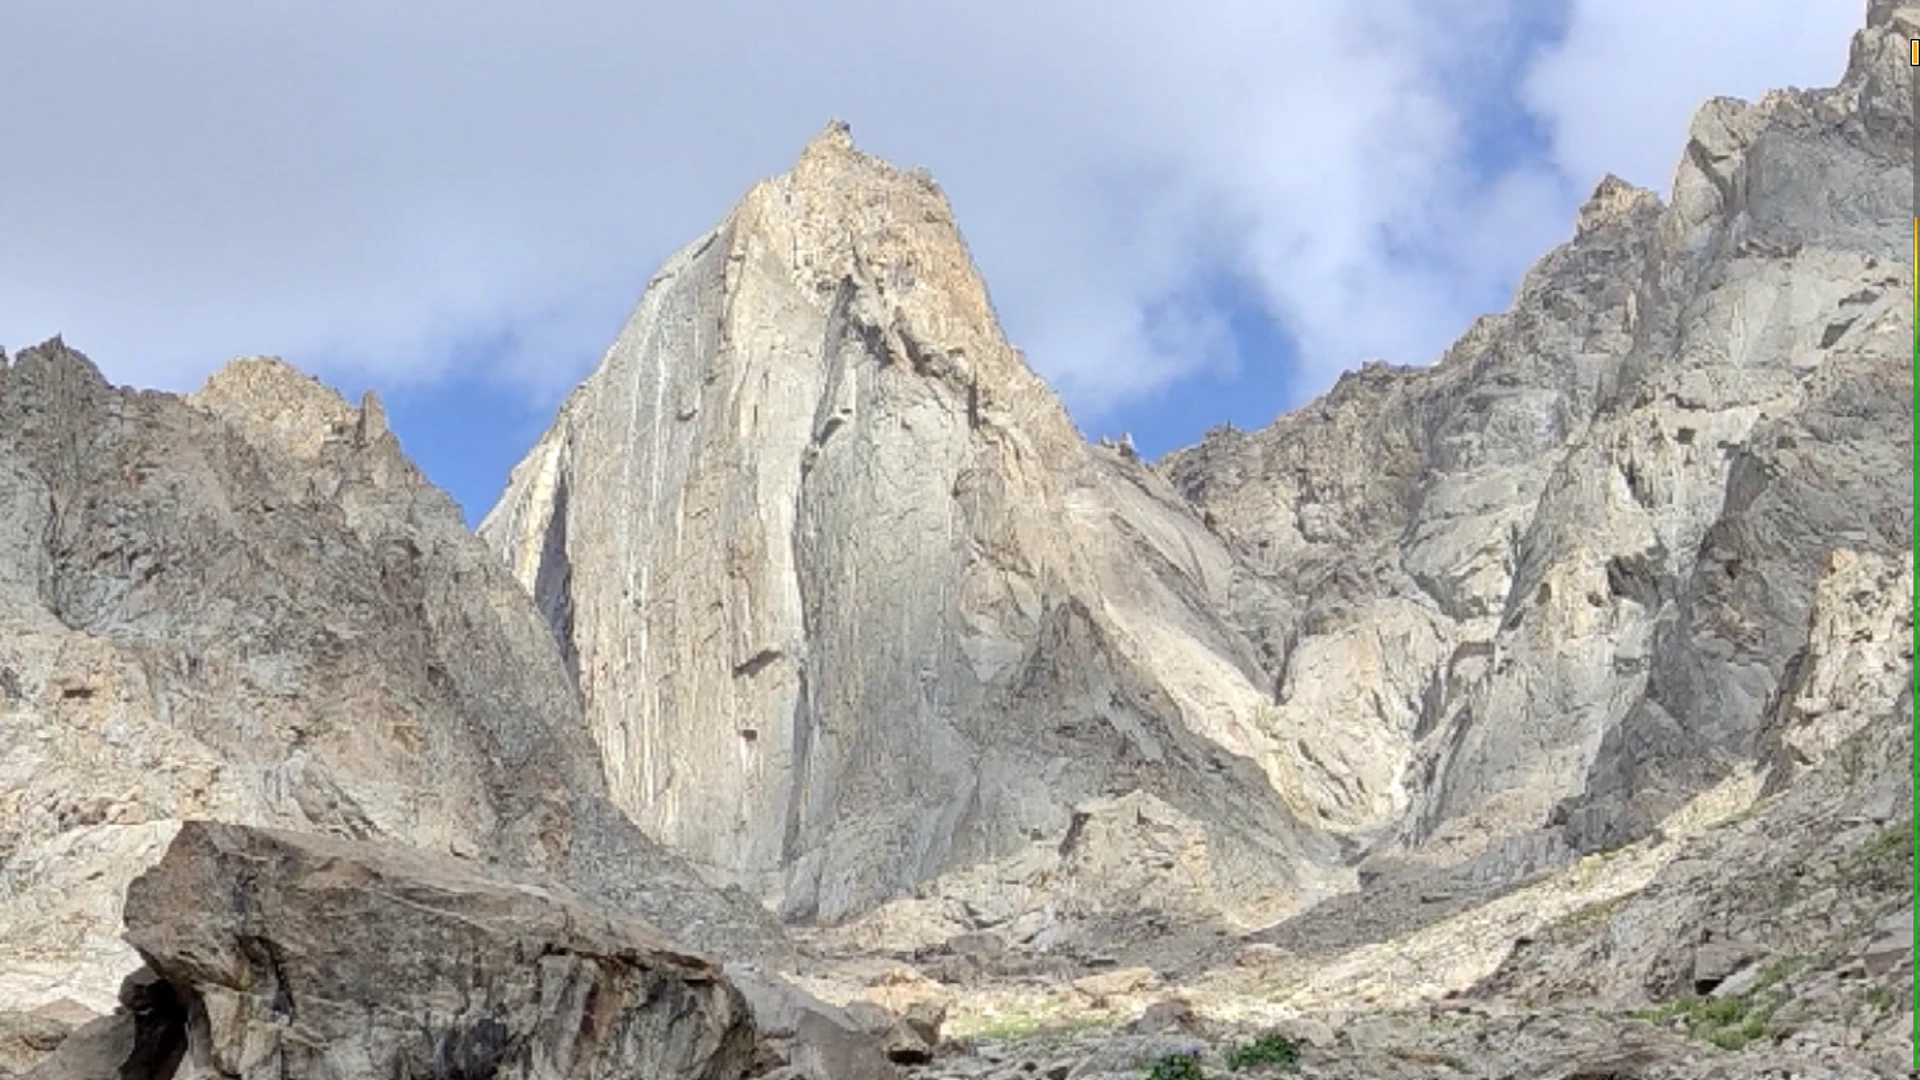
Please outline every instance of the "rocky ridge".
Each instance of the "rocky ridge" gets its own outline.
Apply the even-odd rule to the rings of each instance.
[[[1574,239],[1529,271],[1509,311],[1482,319],[1431,368],[1371,367],[1345,377],[1324,399],[1257,432],[1222,432],[1162,463],[1163,471],[1233,546],[1245,574],[1293,602],[1274,606],[1258,589],[1238,593],[1237,621],[1262,642],[1281,694],[1270,719],[1283,759],[1268,770],[1337,793],[1318,819],[1369,846],[1371,875],[1412,860],[1484,879],[1510,879],[1642,835],[1654,821],[1758,754],[1759,720],[1800,644],[1825,550],[1836,545],[1884,556],[1911,549],[1912,322],[1905,255],[1912,163],[1904,43],[1918,20],[1915,9],[1877,3],[1856,42],[1847,76],[1834,90],[1774,92],[1757,104],[1718,98],[1698,112],[1668,202],[1608,178],[1581,212]]]
[[[539,870],[674,926],[682,939],[715,947],[777,946],[781,932],[748,900],[713,893],[606,803],[599,761],[551,638],[512,580],[464,529],[457,508],[406,460],[371,395],[357,408],[277,360],[237,360],[188,397],[111,388],[86,359],[56,339],[0,365],[0,685],[0,1001],[21,1010],[69,1002],[102,1012],[137,959],[118,936],[125,886],[161,855],[182,819],[201,818],[274,825],[348,837],[399,839],[422,848]]]

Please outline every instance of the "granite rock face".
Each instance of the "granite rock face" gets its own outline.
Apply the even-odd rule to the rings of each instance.
[[[1697,116],[1667,200],[1608,178],[1502,313],[1482,319],[1431,368],[1369,365],[1261,431],[1221,431],[1153,466],[1124,446],[1089,446],[1003,335],[938,188],[858,152],[837,124],[658,272],[620,338],[517,470],[477,539],[404,458],[371,398],[356,408],[277,361],[236,361],[188,398],[117,390],[57,339],[0,367],[0,1074],[136,1076],[181,1056],[190,1075],[696,1075],[997,1077],[1136,1075],[1169,1052],[1218,1068],[1254,1023],[1297,1033],[1302,1076],[1877,1076],[1903,1068],[1911,1027],[1912,412],[1908,54],[1920,7],[1874,0],[1840,87],[1710,102]],[[742,968],[743,993],[630,917]],[[1112,1030],[1041,1031],[1093,1013]]]
[[[158,864],[131,883],[126,902],[127,937],[181,1003],[176,1029],[148,1034],[146,1044],[184,1043],[170,1049],[195,1076],[290,1078],[402,1076],[537,1077],[735,1080],[752,1057],[753,1027],[744,1000],[711,963],[669,947],[651,926],[600,909],[541,880],[403,846],[188,821]]]
[[[1268,765],[1313,800],[1328,826],[1369,844],[1377,873],[1413,860],[1499,880],[1630,839],[1737,765],[1762,753],[1761,724],[1806,639],[1807,617],[1831,547],[1884,559],[1911,547],[1912,326],[1907,262],[1912,164],[1905,47],[1920,10],[1876,4],[1839,88],[1771,93],[1758,104],[1716,99],[1698,112],[1668,202],[1609,178],[1581,211],[1574,239],[1531,269],[1508,312],[1482,319],[1432,368],[1371,367],[1345,377],[1324,399],[1257,432],[1222,431],[1160,466],[1283,606],[1250,589],[1235,606],[1237,623],[1261,640],[1281,697],[1273,718],[1281,759]]]
[[[970,913],[999,905],[1089,806],[1138,794],[1168,807],[1204,834],[1206,911],[1281,911],[1356,881],[1443,871],[1468,884],[1503,883],[1628,840],[1771,747],[1761,726],[1790,677],[1829,548],[1885,559],[1911,545],[1911,318],[1905,264],[1912,166],[1905,47],[1917,10],[1876,3],[1839,87],[1710,102],[1697,114],[1668,200],[1608,177],[1578,214],[1572,239],[1529,271],[1508,311],[1482,319],[1432,367],[1365,366],[1313,403],[1256,432],[1221,431],[1149,469],[1123,447],[1088,447],[1000,331],[944,201],[928,180],[862,156],[839,126],[814,141],[791,173],[756,186],[720,226],[663,265],[619,339],[518,470],[480,531],[534,596],[573,668],[615,800],[648,834],[795,917],[839,921],[921,889]]]
[[[463,526],[457,508],[408,463],[371,397],[358,408],[277,360],[235,361],[188,398],[112,388],[85,358],[56,340],[0,365],[0,1003],[22,1011],[68,999],[101,1013],[112,1008],[120,978],[138,962],[117,936],[125,884],[159,857],[182,819],[211,818],[406,842],[424,848],[540,870],[671,926],[690,944],[774,941],[779,934],[745,898],[715,895],[606,803],[598,755],[581,722],[576,696],[548,632],[520,589]]]
[[[1777,1052],[1828,1060],[1851,1056],[1890,1075],[1904,1074],[1912,1055],[1914,897],[1913,893],[1912,554],[1890,561],[1841,551],[1817,587],[1807,646],[1767,731],[1781,752],[1769,758],[1764,797],[1749,812],[1699,837],[1644,890],[1570,918],[1516,950],[1476,993],[1520,998],[1530,1004],[1625,1008],[1709,995],[1732,1015],[1715,1018],[1724,1030],[1752,1021]],[[1862,676],[1881,683],[1844,710],[1822,711],[1832,687]],[[1671,1023],[1711,1037],[1702,1018],[1680,1009]],[[1863,573],[1879,588],[1860,590]]]
[[[611,796],[651,836],[793,917],[836,920],[873,907],[944,871],[1066,837],[1078,803],[1140,790],[1213,826],[1214,871],[1225,896],[1263,894],[1282,908],[1319,889],[1330,846],[1316,842],[1258,765],[1277,750],[1255,719],[1272,694],[1249,643],[1221,617],[1235,583],[1236,561],[1163,480],[1121,451],[1088,447],[1054,397],[1003,338],[944,198],[929,180],[859,153],[838,124],[813,141],[791,173],[755,186],[723,223],[662,266],[619,339],[521,465],[480,530],[536,599],[575,671],[590,729],[606,756]]]

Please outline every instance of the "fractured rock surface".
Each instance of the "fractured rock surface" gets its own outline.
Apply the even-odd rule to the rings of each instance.
[[[673,924],[682,941],[744,947],[779,937],[751,901],[712,894],[605,802],[600,764],[550,636],[514,582],[463,527],[457,508],[407,461],[371,397],[356,410],[316,381],[274,360],[235,361],[189,397],[112,388],[86,359],[56,340],[0,365],[0,1006],[26,1010],[67,998],[100,1013],[112,1010],[120,978],[138,962],[117,936],[125,884],[160,856],[181,819],[203,817],[373,838],[543,870],[613,902]]]
[[[744,1000],[713,964],[669,946],[652,927],[601,909],[539,880],[401,846],[203,822],[187,822],[161,861],[133,882],[126,903],[127,938],[184,1003],[179,1029],[185,1061],[194,1073],[242,1079],[404,1076],[654,1078],[662,1080],[734,1080],[752,1055],[753,1027]]]
[[[1574,239],[1531,269],[1509,311],[1482,319],[1431,368],[1371,367],[1347,376],[1323,399],[1256,432],[1221,432],[1161,467],[1228,540],[1251,573],[1294,602],[1275,608],[1250,591],[1235,610],[1239,623],[1264,640],[1281,696],[1273,717],[1282,757],[1269,768],[1316,803],[1330,827],[1370,842],[1383,873],[1400,853],[1484,878],[1509,879],[1631,838],[1758,751],[1759,722],[1803,640],[1815,586],[1832,546],[1885,557],[1911,549],[1912,329],[1906,251],[1912,166],[1904,46],[1917,12],[1882,3],[1856,39],[1848,76],[1835,90],[1774,92],[1757,104],[1719,98],[1699,110],[1668,203],[1609,178],[1582,211]]]
[[[1330,848],[1297,823],[1257,763],[1275,750],[1255,719],[1271,693],[1246,641],[1221,619],[1234,578],[1234,560],[1161,479],[1123,454],[1087,447],[1055,398],[1002,336],[944,198],[929,180],[861,154],[837,125],[811,143],[792,172],[753,187],[724,223],[665,263],[602,365],[572,394],[480,529],[539,603],[575,670],[590,728],[606,756],[611,796],[650,835],[797,918],[845,919],[943,872],[1066,836],[1079,803],[1142,790],[1212,827],[1212,868],[1223,896],[1264,897],[1281,911],[1321,888]]]

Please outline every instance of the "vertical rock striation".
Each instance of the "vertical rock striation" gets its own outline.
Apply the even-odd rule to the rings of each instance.
[[[1160,479],[1119,454],[1089,449],[1056,399],[1003,338],[944,198],[930,180],[861,154],[838,124],[810,144],[791,173],[756,185],[717,229],[667,260],[612,348],[519,468],[480,531],[537,599],[574,667],[590,728],[604,751],[612,797],[653,837],[773,901],[788,916],[834,920],[870,907],[945,869],[1065,833],[1077,801],[1144,788],[1219,828],[1219,853],[1228,883],[1287,896],[1311,885],[1313,859],[1257,762],[1272,751],[1255,718],[1270,694],[1248,643],[1217,615],[1233,579],[1233,560]]]
[[[1907,253],[1912,161],[1906,41],[1920,31],[1920,9],[1881,2],[1855,40],[1847,76],[1834,90],[1773,92],[1757,104],[1718,98],[1699,110],[1667,204],[1609,177],[1581,212],[1574,239],[1530,270],[1508,312],[1481,320],[1431,369],[1371,368],[1347,377],[1323,400],[1256,433],[1223,433],[1162,463],[1163,471],[1293,608],[1242,607],[1239,621],[1277,644],[1278,723],[1307,737],[1282,741],[1286,772],[1355,776],[1373,792],[1391,777],[1404,783],[1403,799],[1336,798],[1329,820],[1384,852],[1408,850],[1497,879],[1630,838],[1759,749],[1758,724],[1804,638],[1809,606],[1832,546],[1886,558],[1911,548],[1912,330]]]

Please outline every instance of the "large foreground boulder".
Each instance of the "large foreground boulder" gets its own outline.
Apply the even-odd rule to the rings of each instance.
[[[397,846],[207,822],[185,824],[160,863],[131,883],[125,906],[128,939],[185,1004],[185,1075],[283,1079],[363,1077],[643,1077],[652,1080],[730,1080],[745,1071],[755,1038],[747,1006],[715,964],[672,948],[647,924],[595,908],[575,895],[522,874]]]

